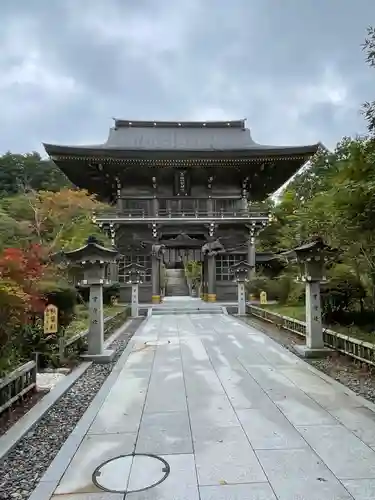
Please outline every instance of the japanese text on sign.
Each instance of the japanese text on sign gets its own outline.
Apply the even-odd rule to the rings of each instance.
[[[44,312],[44,333],[57,333],[58,329],[58,309],[55,305],[51,304],[49,304],[46,308]]]

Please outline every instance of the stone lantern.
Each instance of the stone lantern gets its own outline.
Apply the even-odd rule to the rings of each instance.
[[[299,270],[298,280],[305,282],[306,322],[306,346],[295,346],[296,350],[305,357],[317,357],[329,354],[332,351],[324,347],[322,323],[320,284],[326,280],[325,273],[325,263],[335,255],[335,251],[326,245],[319,236],[310,242],[282,254],[291,262],[297,263]]]
[[[104,329],[103,306],[103,286],[110,283],[105,278],[106,267],[110,264],[115,262],[119,255],[117,249],[109,249],[102,246],[95,237],[90,236],[84,246],[75,250],[61,253],[70,264],[83,268],[83,279],[79,284],[89,287],[89,317],[88,346],[88,352],[81,357],[100,363],[105,363],[110,362],[114,355],[114,351],[108,350],[104,350]]]
[[[138,317],[138,313],[139,299],[138,300],[139,292],[139,284],[143,283],[144,278],[145,274],[145,268],[137,263],[131,263],[125,267],[125,272],[129,277],[127,283],[132,285],[131,302],[131,317]]]
[[[249,271],[251,271],[252,267],[249,263],[243,261],[231,266],[230,270],[234,275],[234,279],[237,283],[238,287],[238,315],[246,315],[246,302],[245,287],[245,283],[248,279]]]

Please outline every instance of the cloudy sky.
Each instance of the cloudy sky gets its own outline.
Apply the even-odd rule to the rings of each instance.
[[[186,120],[234,119],[245,118],[256,142],[272,144],[303,144],[321,141],[331,148],[342,136],[365,132],[365,124],[359,112],[361,102],[375,98],[375,70],[366,66],[361,48],[369,24],[375,24],[375,0],[190,0],[0,0],[0,151],[26,152],[32,150],[42,151],[41,142],[65,144],[101,143],[105,140],[113,117],[129,119]]]

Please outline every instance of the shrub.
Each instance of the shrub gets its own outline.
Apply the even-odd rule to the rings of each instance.
[[[263,275],[259,274],[253,279],[247,283],[247,292],[256,296],[259,297],[261,292],[264,291],[267,293],[267,300],[274,300],[278,301],[282,303],[286,301],[289,291],[289,279],[285,276],[281,276],[277,278],[271,279]]]
[[[306,303],[305,302],[305,285],[303,282],[299,282],[295,280],[291,280],[290,284],[290,288],[288,296],[286,302],[289,306],[294,306]]]
[[[364,311],[358,308],[366,295],[363,287],[360,281],[352,271],[350,267],[344,264],[335,264],[329,271],[329,279],[327,283],[323,284],[321,293],[322,299],[322,308],[323,318],[326,323],[338,322],[344,324],[350,323],[349,318],[356,318],[356,322],[361,319],[360,316],[364,316]]]
[[[120,283],[114,283],[109,286],[105,286],[103,289],[103,303],[106,305],[110,305],[112,302],[112,297],[119,299],[120,295]],[[78,286],[77,291],[79,295],[81,301],[87,303],[89,300],[89,287]]]

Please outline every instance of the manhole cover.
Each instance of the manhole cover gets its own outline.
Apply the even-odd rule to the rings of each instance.
[[[170,472],[170,466],[164,459],[155,455],[147,454],[131,454],[129,455],[124,455],[113,458],[103,463],[96,468],[92,476],[93,483],[100,489],[107,492],[116,493],[131,493],[146,490],[158,485],[166,479]]]

